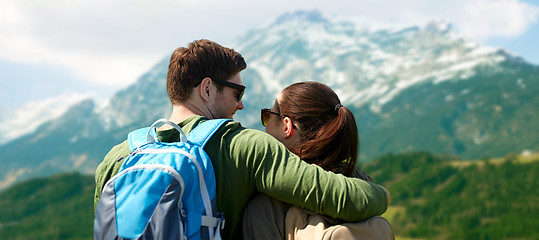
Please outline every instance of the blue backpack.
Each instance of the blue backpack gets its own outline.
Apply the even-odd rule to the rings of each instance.
[[[216,185],[213,167],[209,158],[203,149],[209,139],[228,119],[209,120],[201,123],[186,136],[179,126],[165,119],[160,119],[150,127],[136,130],[128,134],[128,141],[131,152],[122,165],[118,174],[109,180],[105,185],[96,210],[96,215],[94,223],[94,239],[220,239],[220,230],[224,225],[224,219],[221,213],[217,213],[216,206]],[[159,142],[155,128],[157,124],[162,122],[168,123],[180,132],[181,141],[169,143]]]

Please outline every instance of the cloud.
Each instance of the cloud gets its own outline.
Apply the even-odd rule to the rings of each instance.
[[[517,37],[529,30],[530,26],[537,22],[539,18],[539,6],[536,4],[532,4],[516,0],[463,0],[443,1],[421,0],[396,1],[392,0],[378,0],[375,5],[369,1],[359,1],[352,3],[342,5],[338,8],[339,4],[335,4],[331,7],[324,8],[321,10],[335,14],[358,15],[383,21],[387,21],[395,23],[414,24],[421,24],[436,19],[443,19],[451,23],[458,30],[460,34],[468,38],[481,42],[489,38],[496,37],[503,37],[508,38]]]
[[[35,64],[43,63],[70,71],[77,79],[106,87],[120,88],[130,84],[177,47],[182,46],[195,39],[208,38],[221,42],[243,33],[249,29],[241,26],[249,22],[238,18],[231,10],[237,11],[230,5],[221,1],[175,1],[159,0],[150,2],[121,0],[116,1],[96,0],[67,1],[63,0],[53,0],[45,2],[38,0],[19,1],[15,0],[4,0],[0,4],[0,60],[22,63]],[[243,22],[239,24],[232,23]]]
[[[144,17],[136,17],[132,16],[143,13],[138,11],[119,11],[129,3],[124,1],[113,5],[104,1],[58,1],[54,2],[30,1],[14,1],[6,0],[1,5],[0,29],[3,33],[0,37],[0,59],[21,63],[36,64],[43,63],[65,69],[71,72],[80,80],[88,81],[98,85],[117,87],[122,86],[132,82],[164,56],[164,52],[153,51],[151,43],[146,46],[142,46],[147,36],[141,39],[142,33],[137,33],[136,28],[139,23],[145,21]],[[152,18],[152,11],[148,10],[146,16]],[[148,6],[140,6],[139,10],[144,8],[153,9]],[[139,19],[138,22],[132,19]]]
[[[348,9],[341,11],[329,8],[334,14],[343,14],[352,15],[356,14],[378,20],[396,23],[413,24],[421,24],[436,19],[443,19],[451,23],[462,36],[481,42],[489,38],[498,37],[513,38],[525,33],[539,18],[539,6],[521,1],[515,0],[463,0],[443,1],[421,0],[395,1],[391,0],[379,0],[375,6],[371,2],[361,1]]]
[[[84,0],[78,1],[56,0],[45,1],[37,0],[2,0],[0,6],[0,60],[24,63],[45,63],[67,69],[81,80],[104,86],[115,87],[124,87],[135,80],[178,46],[184,46],[193,39],[208,38],[225,44],[234,38],[281,14],[301,9],[307,10],[318,9],[330,16],[365,16],[383,22],[423,24],[428,21],[441,18],[453,23],[456,29],[469,38],[479,41],[495,36],[515,37],[527,31],[530,25],[537,21],[539,14],[539,6],[515,0],[460,0],[448,1],[414,0],[403,1],[395,0],[363,1],[341,0],[327,1],[287,0],[259,1],[235,0],[183,1],[161,0],[154,1],[102,0]]]
[[[483,40],[488,38],[497,36],[509,38],[518,36],[524,33],[530,25],[536,23],[539,15],[539,7],[534,5],[514,0],[479,0],[475,1],[469,1],[463,6],[461,19],[454,19],[463,35],[476,39]]]
[[[61,68],[67,69],[71,72],[79,79],[90,81],[96,84],[106,86],[122,86],[123,84],[132,82],[143,73],[149,69],[149,65],[158,61],[163,56],[156,56],[132,53],[123,53],[119,54],[114,52],[95,52],[90,49],[63,49],[58,47],[42,44],[38,39],[14,37],[0,39],[0,43],[3,53],[1,57],[7,60],[22,63],[28,63],[33,64],[40,63],[44,63]]]

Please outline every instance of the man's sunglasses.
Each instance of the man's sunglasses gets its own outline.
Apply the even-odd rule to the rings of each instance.
[[[244,94],[245,90],[246,87],[242,85],[237,84],[227,81],[218,80],[214,80],[214,81],[223,86],[233,88],[240,91],[236,91],[236,98],[238,102],[241,101],[242,98]]]
[[[269,120],[270,116],[270,114],[273,114],[278,116],[282,118],[288,117],[284,115],[282,115],[279,113],[274,112],[267,108],[263,108],[262,110],[261,108],[261,122],[265,128]],[[292,121],[293,128],[296,129],[298,129],[297,128],[293,122]]]

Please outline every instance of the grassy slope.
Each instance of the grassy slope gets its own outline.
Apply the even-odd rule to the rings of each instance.
[[[413,153],[394,156],[385,156],[366,166],[365,170],[392,192],[393,205],[384,216],[390,221],[398,239],[418,238],[435,239],[498,239],[502,238],[539,239],[539,231],[536,227],[539,223],[539,193],[537,189],[539,166],[539,155],[523,156],[510,155],[503,159],[495,159],[470,162],[450,160],[425,153]]]
[[[538,190],[539,156],[509,156],[505,159],[484,160],[473,162],[465,162],[426,153],[410,153],[397,155],[386,155],[364,166],[364,170],[370,174],[377,182],[383,184],[391,191],[393,204],[384,216],[389,220],[398,239],[498,239],[503,238],[530,239],[539,239],[539,194]],[[92,203],[94,186],[93,177],[71,173],[44,178],[34,179],[16,185],[0,193],[0,239],[92,239],[93,209]]]
[[[72,173],[30,180],[16,185],[0,193],[0,239],[93,239],[93,196],[94,186],[93,177]]]

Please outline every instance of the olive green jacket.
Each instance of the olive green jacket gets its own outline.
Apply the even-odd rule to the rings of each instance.
[[[380,186],[359,179],[347,178],[342,175],[329,172],[317,166],[306,163],[287,150],[284,145],[271,136],[261,131],[243,128],[239,122],[228,122],[218,130],[208,142],[205,149],[212,162],[215,172],[217,184],[217,202],[218,210],[223,212],[226,220],[225,228],[222,232],[224,239],[241,239],[241,226],[242,212],[247,203],[255,193],[260,192],[278,200],[292,204],[318,213],[348,221],[360,221],[385,212],[388,206],[388,200],[385,192]],[[103,188],[107,181],[117,173],[125,158],[129,153],[128,143],[124,142],[112,148],[103,161],[98,167],[95,174],[96,186],[94,205],[96,207]],[[187,133],[201,122],[208,119],[200,116],[193,116],[178,124]],[[161,141],[168,142],[179,141],[179,134],[173,129],[157,132]]]

